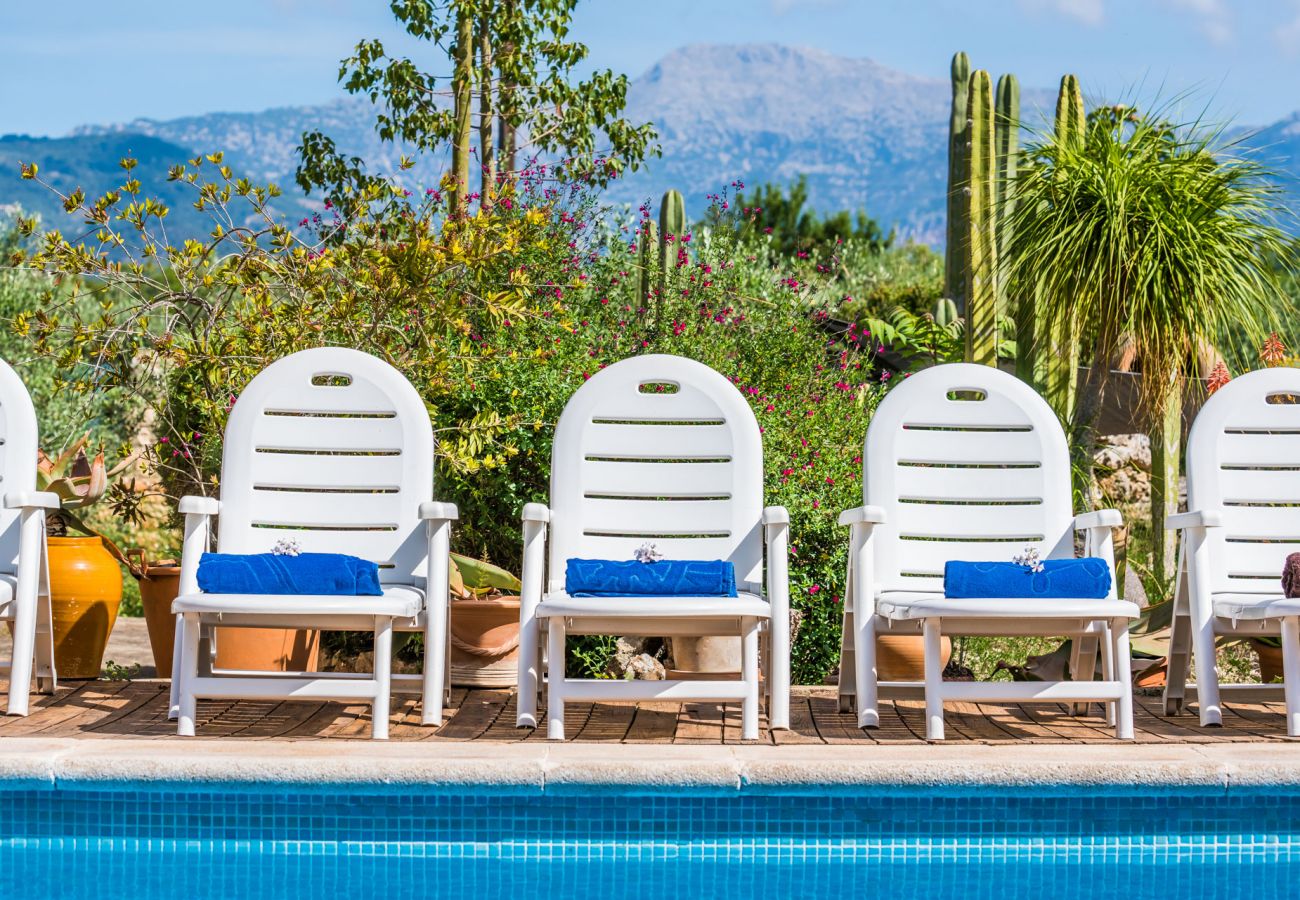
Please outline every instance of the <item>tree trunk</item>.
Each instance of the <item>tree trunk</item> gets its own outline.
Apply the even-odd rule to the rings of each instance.
[[[497,92],[497,163],[498,171],[508,174],[516,172],[516,127],[514,123],[516,83],[508,76],[514,69],[514,60],[518,49],[514,42],[508,40],[503,42],[497,55],[497,66],[500,76]],[[503,20],[509,28],[517,14],[517,0],[502,0]]]
[[[454,68],[453,84],[454,100],[454,128],[452,162],[452,176],[455,182],[452,197],[452,213],[460,216],[468,212],[466,198],[468,194],[472,123],[473,54],[474,22],[469,12],[458,4],[456,13],[457,37],[453,50]]]
[[[480,206],[484,211],[491,208],[496,187],[496,160],[494,134],[495,115],[493,97],[493,53],[491,44],[492,10],[491,0],[486,0],[482,11],[478,28],[479,83],[479,139],[482,169]]]
[[[1154,420],[1149,436],[1151,449],[1151,521],[1152,571],[1159,577],[1167,579],[1175,576],[1176,558],[1176,535],[1165,528],[1166,517],[1177,513],[1179,502],[1179,463],[1181,436],[1181,397],[1179,391],[1171,390]]]

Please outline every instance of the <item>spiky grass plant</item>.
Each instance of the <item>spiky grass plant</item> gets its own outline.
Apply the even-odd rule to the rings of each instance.
[[[1139,414],[1153,443],[1151,533],[1165,538],[1152,545],[1151,569],[1168,574],[1173,570],[1174,544],[1163,528],[1166,515],[1177,511],[1182,398],[1201,343],[1237,334],[1256,346],[1289,305],[1278,274],[1290,266],[1290,243],[1279,226],[1279,187],[1269,171],[1218,132],[1198,126],[1176,127],[1158,116],[1139,116],[1130,106],[1103,107],[1090,114],[1082,141],[1050,137],[1028,147],[1017,181],[1008,253],[1001,266],[1011,296],[1034,296],[1050,327],[1037,331],[1047,335],[1069,321],[1069,333],[1092,351],[1094,376],[1074,412],[1075,459],[1089,469],[1095,442],[1094,428],[1111,362],[1125,341],[1142,376]]]
[[[1013,292],[1037,297],[1041,315],[1053,322],[1072,315],[1078,337],[1092,346],[1097,362],[1109,362],[1126,336],[1131,339],[1138,367],[1150,377],[1143,378],[1143,398],[1148,417],[1155,416],[1191,373],[1199,338],[1215,341],[1223,334],[1242,333],[1256,347],[1288,304],[1278,276],[1277,260],[1290,260],[1290,241],[1276,223],[1282,212],[1276,178],[1236,144],[1219,141],[1221,133],[1197,127],[1173,128],[1165,121],[1102,109],[1091,114],[1083,143],[1059,142],[1052,136],[1030,145],[1021,161],[1011,239],[1002,274]]]

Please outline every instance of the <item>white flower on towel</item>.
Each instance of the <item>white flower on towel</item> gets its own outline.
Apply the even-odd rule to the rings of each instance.
[[[634,558],[638,561],[644,563],[653,563],[664,558],[664,554],[658,551],[654,543],[648,542],[641,545],[634,553]]]
[[[1039,549],[1035,547],[1030,546],[1025,548],[1025,552],[1021,555],[1015,556],[1012,561],[1017,564],[1026,567],[1031,572],[1036,574],[1044,571],[1044,566],[1040,558]]]
[[[299,542],[293,539],[283,538],[275,543],[270,552],[275,555],[294,556],[300,555],[301,549]]]

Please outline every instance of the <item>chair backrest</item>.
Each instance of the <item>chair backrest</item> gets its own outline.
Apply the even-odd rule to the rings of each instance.
[[[1285,557],[1300,550],[1300,369],[1280,367],[1251,372],[1232,380],[1208,398],[1190,429],[1186,455],[1188,510],[1222,510],[1223,527],[1209,529],[1206,539],[1210,557],[1210,589],[1215,592],[1278,593]]]
[[[418,393],[396,369],[379,359],[357,350],[331,347],[302,350],[277,361],[258,374],[237,399],[226,427],[222,469],[218,547],[226,553],[268,552],[280,538],[296,540],[304,552],[340,552],[380,562],[382,581],[423,585],[428,544],[418,516],[418,504],[433,498],[434,442],[429,415]]]
[[[35,491],[38,436],[36,415],[30,395],[20,377],[7,363],[0,361],[0,498],[6,493]],[[19,550],[20,510],[4,509],[0,503],[0,571],[15,573]]]
[[[870,424],[864,444],[863,503],[884,508],[886,524],[875,529],[875,579],[883,590],[942,591],[944,563],[950,560],[1007,561],[1032,546],[1045,558],[1073,557],[1070,462],[1066,440],[1058,419],[1043,399],[1024,382],[993,367],[953,363],[922,370],[895,387],[881,403]]]
[[[754,414],[736,387],[713,369],[689,359],[667,355],[648,355],[623,360],[596,373],[570,398],[558,423],[552,452],[549,590],[561,589],[568,558],[632,559],[638,546],[651,541],[667,558],[731,560],[739,586],[757,590],[761,583],[763,482],[761,437]]]

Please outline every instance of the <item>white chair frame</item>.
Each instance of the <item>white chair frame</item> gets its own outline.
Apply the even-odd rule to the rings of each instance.
[[[623,360],[597,373],[572,396],[559,420],[553,445],[550,506],[534,503],[525,506],[517,725],[536,728],[538,693],[544,676],[547,690],[548,739],[563,740],[565,703],[569,701],[691,700],[742,703],[742,739],[759,737],[760,668],[766,673],[769,725],[773,728],[789,728],[789,676],[788,515],[782,507],[763,508],[762,446],[756,418],[739,391],[719,373],[695,361],[667,355],[649,355]],[[632,681],[567,678],[564,669],[566,635],[623,634],[682,636],[738,635],[742,642],[742,679]],[[567,558],[632,559],[636,548],[649,540],[671,559],[730,559],[735,568],[739,598],[577,598],[563,593]],[[768,559],[764,591],[764,548]],[[666,385],[665,392],[645,392]]]
[[[1244,700],[1278,698],[1278,685],[1219,684],[1216,666],[1217,638],[1281,637],[1287,734],[1300,737],[1300,599],[1285,598],[1279,584],[1287,555],[1300,550],[1300,409],[1300,368],[1278,367],[1253,372],[1237,377],[1208,398],[1189,431],[1186,454],[1188,512],[1166,518],[1167,527],[1181,532],[1164,702],[1167,714],[1181,713],[1185,699],[1196,696],[1202,726],[1222,725],[1223,694]],[[1187,684],[1190,657],[1194,657],[1195,685]]]
[[[987,366],[949,363],[915,373],[888,394],[873,417],[864,442],[863,506],[841,514],[840,523],[851,527],[839,686],[841,710],[848,712],[856,700],[859,727],[879,726],[879,696],[925,696],[927,740],[944,738],[944,701],[1104,703],[1121,739],[1133,738],[1128,622],[1139,614],[1136,605],[1116,599],[1112,529],[1122,523],[1118,512],[1109,509],[1072,516],[1070,463],[1064,432],[1050,408],[1032,389],[1011,375]],[[1102,557],[1112,569],[1112,587],[1108,599],[947,599],[943,592],[943,570],[946,560],[1005,561],[1034,546],[1043,559],[1074,557],[1074,532],[1083,532],[1085,555]],[[943,635],[1030,636],[1071,636],[1073,682],[962,682],[942,680],[941,642]],[[876,637],[880,634],[922,634],[925,660],[924,683],[879,683],[876,670]],[[1099,641],[1102,650],[1103,680],[1092,681]]]
[[[429,415],[418,393],[397,370],[371,355],[345,348],[314,348],[289,355],[261,371],[240,395],[228,421],[223,452],[221,498],[187,497],[179,502],[185,521],[180,590],[172,609],[178,616],[171,705],[181,735],[194,735],[197,698],[320,699],[367,701],[372,707],[372,738],[387,738],[391,691],[409,690],[422,694],[422,724],[440,726],[447,689],[449,556],[450,524],[457,516],[455,505],[433,501],[434,441]],[[219,514],[218,549],[228,553],[268,552],[281,537],[296,540],[303,552],[339,552],[379,561],[384,596],[276,596],[205,594],[198,589],[198,561],[210,542],[211,519]],[[263,673],[212,670],[215,626],[370,631],[374,636],[374,672],[368,675],[309,672]],[[393,631],[423,633],[426,653],[422,675],[393,678],[391,671]]]
[[[8,622],[13,634],[12,660],[0,664],[0,673],[9,675],[6,713],[22,717],[29,713],[31,680],[34,672],[39,693],[54,693],[57,683],[53,653],[53,638],[45,521],[46,510],[58,510],[62,504],[56,494],[35,490],[38,443],[37,419],[31,398],[19,375],[6,363],[0,360],[0,472],[4,485],[3,506],[0,510],[0,576],[6,581],[4,595],[0,595],[0,621]]]

